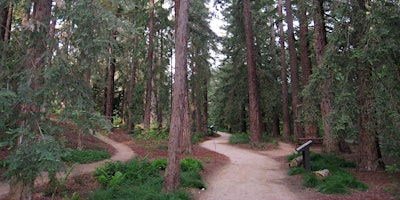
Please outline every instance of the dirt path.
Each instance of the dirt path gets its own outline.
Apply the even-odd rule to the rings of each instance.
[[[106,143],[110,144],[112,146],[116,149],[116,153],[109,159],[93,163],[77,165],[73,170],[70,175],[70,177],[78,176],[84,174],[90,173],[95,171],[96,167],[101,165],[107,162],[114,161],[120,161],[124,162],[130,160],[134,157],[135,157],[135,154],[130,147],[124,144],[116,142],[103,135],[96,135],[99,139]],[[6,183],[1,183],[0,186],[0,199],[6,199],[7,196],[9,191],[9,186],[8,182]],[[43,174],[43,176],[36,179],[35,181],[35,185],[41,185],[48,182],[48,179],[47,174]],[[65,174],[59,174],[58,178],[65,177]]]
[[[293,146],[281,142],[277,150],[258,152],[239,148],[228,144],[229,134],[223,133],[218,133],[222,136],[202,143],[201,146],[225,155],[229,157],[232,162],[214,173],[210,178],[206,180],[208,188],[204,191],[200,191],[200,194],[196,195],[196,199],[207,200],[243,200],[247,199],[256,200],[294,200],[305,199],[299,194],[295,194],[285,185],[284,178],[287,177],[286,172],[279,167],[282,165],[271,157],[275,157],[289,155],[293,152]]]

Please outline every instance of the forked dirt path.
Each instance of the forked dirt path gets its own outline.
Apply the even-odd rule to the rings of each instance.
[[[280,168],[281,164],[272,158],[275,157],[290,155],[294,149],[290,144],[281,143],[276,150],[259,152],[236,147],[228,144],[230,134],[218,132],[222,136],[202,143],[201,146],[225,155],[229,157],[232,162],[218,170],[206,180],[208,188],[196,195],[196,199],[203,200],[294,200],[305,199],[302,194],[294,193],[286,186],[284,180],[287,176],[285,170]]]
[[[97,167],[107,162],[114,161],[120,161],[124,162],[130,160],[136,156],[135,154],[130,147],[124,144],[116,142],[103,135],[96,135],[99,139],[106,143],[110,144],[112,146],[116,149],[116,153],[109,159],[97,162],[86,164],[81,164],[76,166],[73,170],[69,176],[70,177],[78,176],[84,174],[90,173],[95,171]],[[8,195],[9,190],[9,186],[8,182],[6,183],[1,183],[0,186],[0,199],[6,199]],[[47,175],[48,174],[43,174],[43,176],[36,179],[35,181],[35,185],[41,185],[48,182],[49,181]],[[62,173],[57,175],[60,178],[65,176],[66,175]]]

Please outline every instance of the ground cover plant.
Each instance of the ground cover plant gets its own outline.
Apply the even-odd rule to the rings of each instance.
[[[97,168],[96,172],[94,174],[95,179],[100,183],[102,187],[96,190],[89,198],[98,200],[105,199],[186,199],[191,199],[189,192],[182,189],[175,192],[166,194],[161,192],[164,171],[166,167],[167,159],[158,159],[151,161],[137,158],[126,163],[118,162],[109,162]],[[201,161],[191,158],[184,158],[181,163],[181,188],[205,188],[205,185],[199,172],[204,168]]]
[[[316,188],[317,191],[326,194],[346,194],[350,193],[350,190],[353,189],[364,191],[368,189],[368,185],[365,184],[357,180],[348,170],[350,168],[355,168],[356,166],[354,162],[351,162],[344,159],[331,154],[319,154],[311,152],[310,158],[311,160],[311,167],[312,171],[317,171],[325,169],[329,169],[330,175],[324,179],[318,178],[314,173],[306,171],[302,166],[297,167],[293,167],[289,169],[288,174],[291,175],[301,174],[304,182],[304,186],[312,188]],[[299,156],[299,154],[294,154],[287,157],[288,162],[289,161]]]
[[[69,163],[78,163],[82,164],[95,162],[111,158],[111,154],[103,150],[70,150],[69,152],[68,150],[68,155],[62,158],[63,161]]]

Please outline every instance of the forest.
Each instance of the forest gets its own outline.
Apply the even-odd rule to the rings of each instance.
[[[192,150],[191,138],[196,135],[207,136],[210,126],[225,132],[248,134],[252,144],[259,144],[266,135],[294,142],[307,138],[322,138],[324,153],[339,154],[350,151],[349,142],[357,144],[357,171],[376,171],[386,165],[400,169],[400,2],[396,0],[303,0],[299,1],[281,0],[134,0],[1,0],[0,8],[0,146],[13,152],[6,158],[7,175],[15,184],[11,187],[18,191],[28,190],[41,171],[52,173],[60,169],[66,141],[59,135],[63,130],[54,124],[58,122],[70,123],[78,127],[77,138],[97,132],[107,132],[113,127],[119,127],[133,134],[148,133],[153,129],[169,132],[168,160],[163,191],[175,190],[176,175],[181,153],[190,154]],[[209,22],[218,17],[224,22],[221,26],[222,34],[216,34]]]

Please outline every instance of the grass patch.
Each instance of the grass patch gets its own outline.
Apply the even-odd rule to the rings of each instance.
[[[368,185],[358,181],[346,168],[353,168],[356,166],[354,162],[350,162],[346,160],[330,154],[318,154],[311,152],[310,159],[311,157],[311,167],[313,171],[316,171],[326,169],[330,170],[330,175],[326,179],[322,180],[317,178],[313,173],[308,172],[304,170],[302,166],[298,167],[290,168],[287,174],[291,175],[302,174],[305,187],[316,188],[318,192],[329,194],[346,194],[350,192],[350,189],[354,189],[364,191],[368,189]],[[288,161],[298,156],[298,154],[294,154],[287,157]]]
[[[72,150],[68,152],[69,155],[68,155],[62,158],[63,161],[65,162],[80,163],[82,164],[95,162],[111,158],[111,154],[105,151],[99,150]]]
[[[95,191],[90,197],[90,199],[149,199],[190,199],[190,194],[182,189],[172,193],[166,194],[161,192],[163,181],[164,171],[166,167],[167,159],[160,159],[149,162],[146,160],[135,159],[127,163],[115,162],[110,162],[98,167],[94,175],[94,176],[102,186],[102,188]],[[204,182],[199,172],[203,167],[201,161],[190,158],[184,158],[181,163],[181,188],[188,187],[205,188]]]

